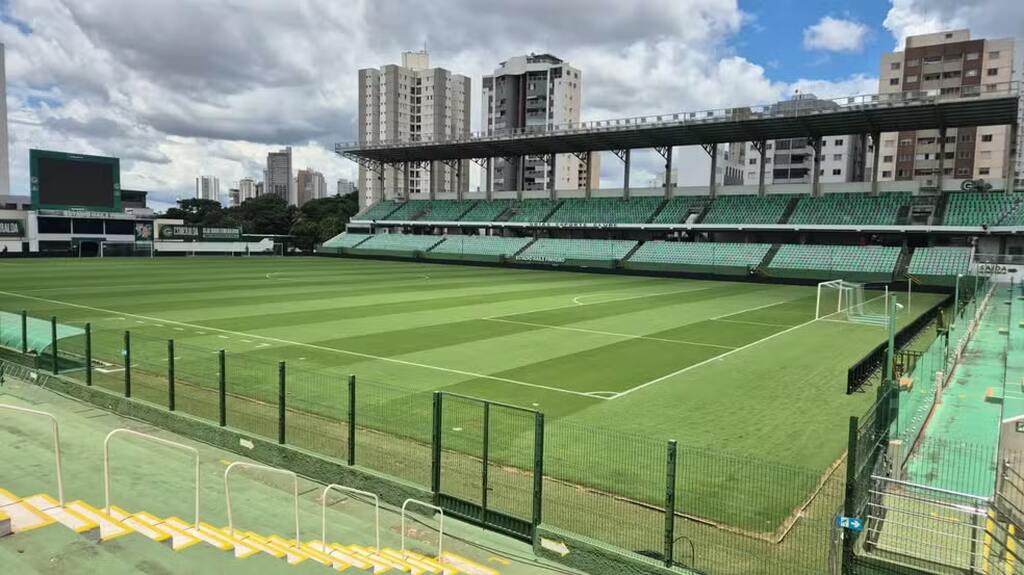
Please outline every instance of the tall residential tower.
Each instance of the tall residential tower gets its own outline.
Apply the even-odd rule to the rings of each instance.
[[[969,30],[955,30],[907,37],[903,51],[882,54],[879,80],[879,94],[934,90],[940,95],[965,96],[992,91],[1007,90],[1013,77],[1014,43],[1012,39],[971,39]],[[943,135],[936,129],[928,130],[882,133],[879,154],[879,179],[884,181],[901,180],[919,180],[923,188],[941,187],[942,179],[1013,178],[1012,131],[1009,126],[973,127],[948,128]]]
[[[378,69],[363,69],[359,71],[359,122],[358,131],[360,143],[438,141],[465,136],[470,131],[471,83],[468,77],[453,73],[443,68],[430,68],[428,52],[403,52],[401,65],[386,65]],[[438,162],[408,164],[408,177],[401,165],[390,166],[385,171],[382,188],[378,175],[361,166],[358,181],[360,208],[383,199],[401,198],[434,193],[465,193],[469,187],[469,160],[464,160],[453,166]]]
[[[496,134],[516,130],[546,130],[554,126],[580,122],[582,73],[564,61],[550,54],[532,54],[512,58],[500,63],[494,73],[483,78],[482,91],[482,127],[487,134]],[[494,159],[489,176],[485,173],[484,178],[497,191],[551,189],[550,179],[554,178],[554,189],[576,189],[586,187],[588,177],[592,188],[599,187],[599,154],[592,154],[589,172],[576,156],[569,154],[555,156],[555,165],[550,167],[548,158]]]

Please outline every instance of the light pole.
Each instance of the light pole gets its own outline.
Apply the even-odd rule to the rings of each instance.
[[[961,278],[963,278],[963,273],[957,275],[955,289],[955,301],[953,313],[952,326],[954,329],[956,326],[956,324],[959,313],[959,286]]]

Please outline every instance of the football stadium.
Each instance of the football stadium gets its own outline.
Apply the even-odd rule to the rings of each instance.
[[[285,249],[289,238],[159,216],[123,203],[118,159],[32,149],[32,197],[0,212],[0,513],[0,572],[350,572],[431,574],[1001,574],[1024,571],[1024,195],[1012,171],[984,180],[945,170],[947,129],[982,135],[993,126],[1019,128],[1020,86],[1008,83],[950,91],[925,89],[824,100],[808,108],[771,104],[449,137],[337,144],[335,153],[360,165],[379,191],[336,233],[305,254]],[[882,135],[937,131],[936,182],[881,179]],[[527,173],[572,157],[586,174],[600,152],[622,160],[621,188],[539,186]],[[838,134],[859,139],[875,160],[862,182],[820,182],[822,151]],[[808,183],[765,183],[767,142],[813,148]],[[728,185],[715,179],[719,146],[748,142],[761,158],[756,184]],[[673,148],[701,145],[712,165],[707,186],[678,186],[673,180]],[[631,153],[652,150],[664,161],[664,181],[648,187],[630,186]],[[461,183],[474,163],[487,175],[481,190],[470,192]],[[446,174],[414,193],[410,183],[423,170]]]

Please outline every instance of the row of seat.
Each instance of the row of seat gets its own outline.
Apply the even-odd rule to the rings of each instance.
[[[372,205],[353,219],[359,220],[384,221],[435,221],[548,223],[635,224],[646,223],[669,224],[685,222],[690,216],[704,214],[701,223],[738,225],[786,223],[800,225],[896,225],[915,202],[932,201],[931,196],[914,196],[908,192],[885,192],[877,195],[862,193],[830,193],[815,197],[804,194],[735,195],[705,196],[678,196],[667,200],[659,196],[641,196],[628,199],[600,197],[553,200],[544,198],[479,200],[411,200],[404,202],[389,200]],[[954,226],[1007,225],[1024,225],[1024,193],[981,192],[954,192],[949,194],[944,224]],[[796,199],[792,212],[787,217],[787,208]]]
[[[452,235],[448,236],[397,234],[354,234],[344,233],[324,243],[324,247],[347,248],[352,254],[389,252],[406,257],[418,252],[443,257],[483,256],[492,260],[500,257],[532,262],[562,263],[573,260],[615,262],[624,260],[634,264],[649,264],[660,266],[728,267],[746,269],[764,267],[770,271],[798,270],[876,274],[892,274],[896,272],[902,252],[902,248],[889,246],[823,245],[781,244],[773,255],[771,243],[692,242],[546,238]],[[971,248],[951,247],[924,247],[915,249],[908,270],[911,275],[952,276],[967,272],[971,262]]]
[[[992,226],[1001,225],[1005,226],[1024,225],[1024,192],[958,192],[949,195],[943,224],[949,226]]]
[[[913,276],[954,276],[968,273],[972,255],[972,248],[966,247],[923,247],[914,250],[908,269],[908,273]]]
[[[883,246],[815,245],[782,244],[767,268],[769,269],[794,270],[806,270],[863,273],[875,273],[890,274],[894,273],[902,251],[900,247]]]

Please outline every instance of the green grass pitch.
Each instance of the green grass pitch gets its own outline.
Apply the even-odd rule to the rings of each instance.
[[[846,369],[886,337],[883,328],[835,321],[814,321],[815,287],[328,258],[160,258],[122,260],[25,260],[0,264],[0,308],[75,323],[92,322],[97,357],[118,347],[123,331],[211,350],[229,350],[234,366],[248,358],[287,361],[290,366],[336,374],[339,385],[350,372],[365,381],[391,384],[413,392],[445,390],[543,410],[549,430],[597,428],[662,441],[675,438],[683,446],[821,472],[845,450],[848,416],[863,413],[874,394],[845,395]],[[690,472],[689,501],[727,497],[734,484]],[[765,522],[743,526],[764,529],[787,516],[798,497],[764,511]],[[615,444],[605,442],[570,457],[616,461]],[[905,323],[940,300],[938,294],[919,294],[900,321]],[[629,492],[618,472],[586,478],[598,487]],[[141,362],[158,365],[161,349],[136,347]],[[430,417],[427,409],[409,417]]]

